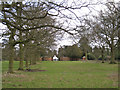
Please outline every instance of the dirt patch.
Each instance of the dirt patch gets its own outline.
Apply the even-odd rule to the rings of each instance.
[[[108,76],[108,77],[114,81],[117,81],[118,79],[118,73],[113,73]]]
[[[5,73],[2,75],[2,79],[4,77],[18,77],[22,78],[27,77],[25,75],[21,74],[13,74]]]
[[[45,71],[47,70],[43,70],[35,69],[26,69],[25,72],[40,72]]]
[[[108,74],[108,78],[112,80],[113,82],[113,86],[118,86],[118,82],[117,84],[118,80],[118,73],[113,73],[109,75]]]

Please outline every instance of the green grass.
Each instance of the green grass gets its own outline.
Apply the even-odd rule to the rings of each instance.
[[[54,62],[50,61],[43,61],[42,63],[38,62],[37,65],[35,65],[31,66],[31,69],[38,69],[45,70],[47,71],[39,72],[29,72],[17,71],[17,70],[19,63],[18,61],[14,62],[14,66],[15,74],[8,74],[6,73],[8,68],[8,62],[6,61],[1,63],[3,68],[2,70],[3,72],[2,77],[3,75],[2,86],[4,88],[118,88],[118,65],[116,64],[101,63],[97,63],[92,61],[87,62],[77,61],[58,61]]]

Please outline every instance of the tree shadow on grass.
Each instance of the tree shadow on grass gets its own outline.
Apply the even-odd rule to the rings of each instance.
[[[36,69],[27,69],[23,71],[28,72],[41,72],[46,71],[48,70],[44,70]]]

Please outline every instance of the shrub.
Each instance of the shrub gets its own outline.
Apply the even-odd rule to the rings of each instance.
[[[88,56],[88,60],[95,60],[95,56],[93,54],[89,53],[88,54],[87,58]]]
[[[101,54],[98,58],[98,60],[102,60],[102,57]]]
[[[115,58],[116,60],[120,60],[120,51],[116,53],[115,54]]]
[[[100,55],[98,58],[98,60],[102,60],[102,56]],[[108,56],[104,56],[104,60],[108,60]]]

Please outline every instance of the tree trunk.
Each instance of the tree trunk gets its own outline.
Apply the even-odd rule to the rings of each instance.
[[[32,63],[33,65],[36,64],[36,57],[37,57],[35,53],[34,54],[32,59]]]
[[[30,65],[34,65],[35,63],[35,57],[34,59],[35,56],[33,52],[31,55],[30,61]]]
[[[23,55],[23,46],[20,42],[19,47],[21,48],[19,49],[20,53],[20,61],[18,70],[23,70],[24,66],[23,68],[23,58],[24,60]],[[22,9],[22,2],[19,2],[20,8],[19,7],[17,13],[19,17],[20,15],[21,17]],[[19,31],[19,38],[21,42],[23,39],[22,35],[22,31]],[[21,28],[22,28],[21,19],[18,18],[18,21],[17,21]]]
[[[8,73],[13,73],[13,68],[14,56],[14,46],[10,45],[10,49],[8,50],[10,50],[9,59],[9,66]]]
[[[104,49],[105,49],[103,45],[101,50],[102,58],[102,63],[104,63]]]
[[[20,46],[20,61],[18,70],[23,70],[24,66],[23,68],[23,48],[22,44],[18,45]]]
[[[85,53],[85,60],[89,60],[87,58],[87,50]]]
[[[29,69],[29,50],[27,49],[29,49],[26,43],[25,46],[25,52],[26,64],[25,63],[26,67],[26,71],[27,70]]]
[[[13,47],[15,33],[16,30],[14,29],[15,30],[11,30],[11,28],[9,24],[7,24],[7,27],[11,32],[9,39],[9,52],[10,50],[9,55],[9,60],[8,73],[13,73],[13,69],[14,55],[14,45]],[[6,16],[5,12],[3,12],[4,19],[6,20],[7,19]],[[2,10],[4,10],[5,9],[4,4],[3,2]]]
[[[26,59],[26,69],[29,69],[28,57]]]
[[[20,61],[18,70],[23,70],[24,67],[23,66],[24,57],[23,54],[24,56],[23,50],[23,46],[20,42],[19,47],[21,48],[19,49]],[[22,40],[22,31],[20,31],[19,36],[21,42]]]
[[[115,60],[114,49],[113,43],[110,48],[111,48],[111,60],[110,64],[116,64]]]
[[[13,68],[14,56],[14,46],[13,45],[14,41],[15,29],[11,34],[9,38],[9,43],[10,41],[9,48],[10,52],[9,53],[9,64],[8,73],[15,73],[13,72]],[[8,27],[9,29],[9,26]]]
[[[30,56],[30,65],[32,65],[32,60]]]
[[[35,65],[37,60],[37,51],[36,53],[37,48],[35,47],[36,48],[32,48],[34,49],[32,53],[32,65]]]

